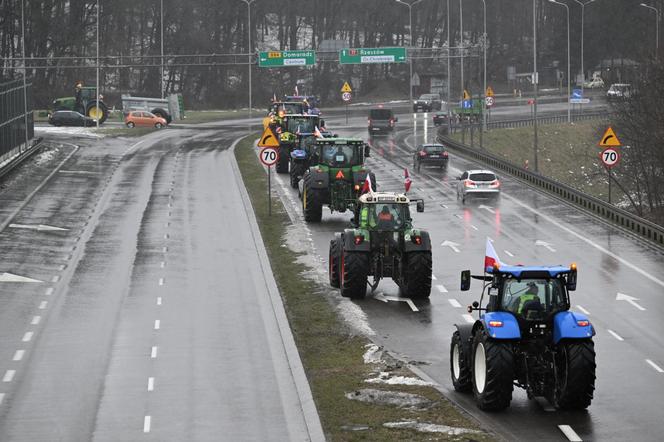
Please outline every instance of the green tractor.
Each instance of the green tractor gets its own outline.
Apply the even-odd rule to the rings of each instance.
[[[357,200],[362,193],[368,177],[372,189],[376,190],[376,178],[364,165],[364,160],[368,153],[368,148],[362,140],[346,138],[317,138],[312,147],[310,166],[298,184],[299,193],[302,200],[305,222],[320,222],[322,218],[322,209],[325,204],[333,211],[344,213],[347,210],[355,210]]]
[[[280,136],[279,159],[276,165],[276,172],[282,174],[289,173],[289,164],[291,156],[291,152],[297,148],[298,141],[304,136],[314,136],[315,129],[324,126],[324,121],[317,116],[313,115],[308,115],[286,114],[282,119],[280,124],[281,130]]]
[[[103,97],[99,95],[99,107],[97,107],[97,100],[95,94],[97,88],[91,87],[83,87],[80,82],[76,87],[74,97],[66,97],[56,98],[52,103],[54,111],[65,110],[75,111],[96,120],[99,120],[99,124],[104,123],[109,114],[107,105],[102,101]]]
[[[402,295],[416,299],[428,299],[431,291],[432,264],[431,241],[428,232],[413,227],[409,207],[411,203],[416,203],[418,212],[424,212],[424,200],[410,200],[405,194],[381,192],[377,193],[372,192],[362,195],[359,199],[352,227],[336,234],[330,243],[329,254],[329,280],[332,287],[340,288],[342,296],[360,300],[365,297],[368,283],[373,292],[383,277],[391,277],[399,287]],[[372,275],[373,281],[370,285],[368,279]]]

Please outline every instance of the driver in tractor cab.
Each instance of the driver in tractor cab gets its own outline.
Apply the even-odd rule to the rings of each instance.
[[[378,215],[378,227],[384,230],[388,230],[393,228],[394,221],[394,217],[390,211],[388,205],[383,205],[382,209]]]
[[[530,282],[524,294],[515,298],[510,304],[510,310],[519,315],[523,316],[526,310],[532,310],[541,311],[542,307],[540,299],[538,295],[539,291],[537,284],[533,282]]]

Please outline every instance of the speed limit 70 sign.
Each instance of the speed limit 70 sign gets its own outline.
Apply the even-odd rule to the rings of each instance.
[[[259,156],[262,163],[267,166],[270,167],[276,164],[279,158],[279,153],[277,148],[272,147],[268,147],[262,149]]]
[[[602,162],[607,168],[611,168],[615,166],[619,163],[620,159],[620,154],[617,148],[609,147],[605,149],[600,153],[600,158]]]

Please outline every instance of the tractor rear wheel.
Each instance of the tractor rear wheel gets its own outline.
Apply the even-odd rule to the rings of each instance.
[[[470,357],[464,353],[459,332],[455,331],[451,339],[450,356],[450,368],[453,385],[456,391],[461,392],[469,392],[472,388],[472,384],[470,366]]]
[[[472,380],[474,396],[479,408],[483,410],[492,411],[501,410],[508,407],[512,397],[514,373],[514,354],[510,343],[490,339],[485,331],[478,331],[473,342],[473,370]]]
[[[341,251],[340,273],[341,278],[340,285],[342,296],[354,299],[363,299],[366,295],[369,264],[369,254],[362,252],[349,252]]]
[[[288,173],[289,165],[289,149],[286,147],[279,147],[279,156],[278,160],[276,164],[276,173],[283,174]]]
[[[322,218],[322,205],[320,191],[316,189],[311,189],[311,176],[307,173],[304,178],[303,193],[302,197],[304,218],[306,222],[320,222]]]
[[[335,288],[340,288],[340,252],[341,246],[339,238],[335,238],[330,241],[329,254],[329,281],[331,286]]]
[[[595,387],[596,369],[594,345],[593,340],[582,340],[580,341],[568,341],[560,344],[555,358],[556,368],[556,383],[553,396],[553,403],[557,409],[586,409],[591,403]]]
[[[430,298],[431,288],[432,264],[432,256],[431,251],[424,251],[422,252],[411,252],[406,255],[406,260],[404,272],[404,283],[402,290],[405,296],[418,299]]]
[[[108,116],[108,109],[104,102],[99,101],[99,109],[96,104],[97,104],[96,100],[88,103],[86,110],[85,115],[95,120],[99,120],[99,124],[103,124],[106,120]]]

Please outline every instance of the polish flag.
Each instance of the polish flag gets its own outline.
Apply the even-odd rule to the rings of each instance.
[[[316,126],[315,125],[314,132],[315,137],[319,138],[323,138],[323,136],[318,127]]]
[[[487,237],[486,244],[486,249],[484,263],[485,272],[489,268],[493,268],[494,264],[503,265],[498,256],[495,250],[491,241]]]
[[[407,193],[410,189],[412,182],[407,168],[405,168],[404,171],[404,181],[405,193]]]
[[[373,191],[369,174],[368,173],[363,186],[361,190],[361,192],[362,194],[367,193],[373,193]]]

